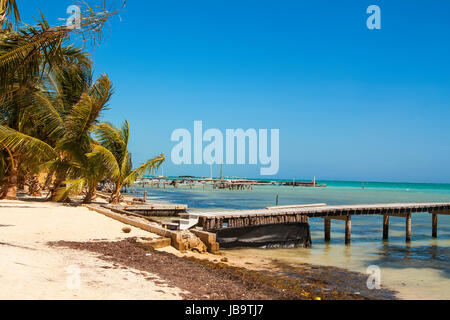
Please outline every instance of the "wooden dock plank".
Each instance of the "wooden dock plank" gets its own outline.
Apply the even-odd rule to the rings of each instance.
[[[138,205],[129,205],[125,206],[124,210],[135,211],[140,211],[161,210],[187,210],[187,205],[183,204],[142,204]]]
[[[259,209],[253,210],[240,210],[230,211],[208,212],[198,213],[198,215],[208,218],[215,218],[219,217],[226,218],[234,218],[250,216],[270,216],[292,214],[297,214],[320,217],[338,215],[345,215],[347,211],[350,215],[359,214],[391,214],[400,213],[399,210],[403,210],[403,216],[411,212],[422,212],[441,211],[442,213],[450,210],[450,203],[390,203],[388,204],[373,204],[351,205],[336,205],[328,206],[306,207],[284,208]]]

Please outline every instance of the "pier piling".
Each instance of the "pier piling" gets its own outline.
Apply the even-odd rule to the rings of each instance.
[[[437,238],[437,231],[438,219],[438,215],[435,213],[433,213],[432,216],[432,236],[433,238]]]
[[[331,225],[331,221],[330,218],[325,217],[324,220],[324,226],[325,238],[325,242],[330,242]]]
[[[346,218],[345,223],[345,245],[350,244],[351,240],[351,217],[349,214]]]
[[[388,240],[389,234],[389,215],[383,215],[383,240]]]
[[[411,242],[412,224],[411,217],[411,213],[408,213],[406,216],[406,242]]]
[[[345,244],[350,244],[351,242],[351,215],[342,215],[340,216],[330,216],[324,217],[324,225],[325,237],[325,241],[328,242],[330,241],[331,225],[331,219],[338,220],[343,220],[345,223]]]

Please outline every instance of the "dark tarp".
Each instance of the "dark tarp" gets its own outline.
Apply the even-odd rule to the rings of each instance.
[[[311,241],[309,223],[286,223],[284,224],[275,224],[225,228],[213,231],[217,234],[217,240],[222,248],[251,247],[273,248],[284,247],[282,248],[297,247],[311,247]]]

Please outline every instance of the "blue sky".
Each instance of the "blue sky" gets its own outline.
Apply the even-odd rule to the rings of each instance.
[[[111,109],[105,113],[105,119],[119,125],[126,118],[132,123],[132,149],[135,165],[162,151],[169,157],[163,169],[166,175],[209,175],[209,165],[174,166],[170,160],[170,152],[175,143],[169,140],[172,131],[178,128],[193,130],[193,120],[202,120],[205,129],[280,128],[280,169],[277,178],[291,178],[378,181],[450,182],[450,18],[450,2],[445,0],[388,0],[293,1],[239,0],[129,0],[120,18],[112,22],[105,41],[93,52],[96,73],[107,73],[113,81],[116,92],[111,102]],[[18,1],[23,17],[27,22],[41,10],[52,23],[65,16],[68,0],[45,0],[37,2]],[[380,5],[382,30],[368,30],[366,26],[366,8],[372,4]],[[249,165],[224,166],[224,175],[259,177],[259,166]]]

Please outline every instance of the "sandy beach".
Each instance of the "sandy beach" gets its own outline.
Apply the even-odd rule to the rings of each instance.
[[[26,201],[0,201],[0,277],[2,284],[0,288],[0,299],[234,299],[385,299],[393,299],[396,293],[387,289],[375,293],[367,291],[362,284],[365,276],[343,269],[302,264],[294,268],[273,259],[266,259],[235,256],[226,252],[216,254],[187,252],[183,254],[172,247],[148,251],[137,245],[136,238],[159,236],[130,226],[131,233],[123,233],[124,224],[84,207],[38,201],[34,198],[22,198]]]
[[[89,241],[101,239],[106,241],[114,241],[133,236],[153,236],[149,233],[133,227],[129,234],[124,234],[121,229],[126,225],[81,207],[69,207],[58,204],[46,202],[8,201],[2,200],[0,204],[0,282],[0,299],[179,299],[181,290],[169,286],[156,275],[145,273],[135,269],[112,264],[98,258],[93,254],[65,248],[48,247],[47,242],[54,241]],[[78,270],[80,280],[78,289],[76,279]]]

